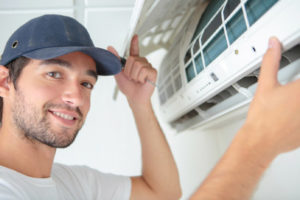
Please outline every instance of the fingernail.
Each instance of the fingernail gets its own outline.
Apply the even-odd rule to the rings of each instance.
[[[270,37],[272,38],[269,38],[268,48],[270,49],[274,48],[275,44],[275,40],[274,37]]]

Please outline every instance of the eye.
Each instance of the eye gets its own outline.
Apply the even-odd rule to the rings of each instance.
[[[93,89],[93,85],[91,83],[87,82],[83,82],[82,85],[85,87],[89,89]]]
[[[48,72],[47,75],[51,77],[56,79],[60,79],[62,77],[61,73],[57,72]]]

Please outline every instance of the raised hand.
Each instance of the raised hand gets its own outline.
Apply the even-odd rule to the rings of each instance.
[[[149,103],[155,87],[147,81],[155,83],[157,75],[157,71],[153,68],[146,58],[139,56],[139,45],[138,36],[134,35],[131,41],[130,51],[130,55],[127,60],[125,67],[119,74],[115,76],[119,89],[125,94],[130,104],[130,105],[135,104],[141,104]],[[111,46],[107,49],[118,57],[119,57],[118,52]]]
[[[264,56],[261,69],[257,90],[253,102],[251,103],[245,126],[253,128],[253,138],[261,141],[273,151],[269,153],[278,154],[292,150],[300,146],[300,89],[300,80],[294,81],[282,86],[278,81],[277,76],[281,54],[281,46],[278,40],[274,37],[270,39],[269,48]]]

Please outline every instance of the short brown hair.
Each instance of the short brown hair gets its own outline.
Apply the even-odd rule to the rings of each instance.
[[[17,86],[16,84],[19,77],[24,67],[29,63],[30,59],[22,56],[12,61],[5,66],[6,67],[9,69],[9,79],[13,82],[15,90],[16,88],[17,90]],[[0,122],[2,122],[3,106],[3,99],[4,98],[0,97]]]

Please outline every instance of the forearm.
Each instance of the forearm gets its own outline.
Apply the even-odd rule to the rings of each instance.
[[[157,196],[159,198],[165,199],[173,199],[178,198],[181,194],[180,186],[177,168],[168,144],[153,111],[150,100],[149,103],[141,105],[134,104],[130,104],[136,121],[137,127],[140,137],[142,149],[142,160],[143,164],[142,173],[142,178],[151,189]],[[174,198],[170,195],[174,195]]]
[[[259,181],[261,176],[275,157],[274,153],[269,151],[268,144],[263,144],[257,140],[250,140],[249,134],[260,134],[252,131],[250,127],[243,127],[237,134],[233,142],[221,160],[206,179],[191,199],[219,200],[220,199],[224,200],[228,199],[232,200],[249,199]]]

